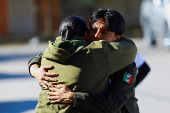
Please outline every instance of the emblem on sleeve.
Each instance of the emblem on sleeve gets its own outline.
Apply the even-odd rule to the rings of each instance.
[[[124,74],[123,81],[124,81],[130,84],[132,80],[132,76],[134,76],[129,73],[125,72]]]

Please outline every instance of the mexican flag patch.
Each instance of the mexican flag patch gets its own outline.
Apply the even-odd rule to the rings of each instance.
[[[124,81],[130,84],[132,80],[132,76],[134,76],[126,72],[124,74],[123,81]]]

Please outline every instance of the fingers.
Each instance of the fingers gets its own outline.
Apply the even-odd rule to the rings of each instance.
[[[42,77],[42,80],[49,81],[57,82],[58,80],[54,78],[48,77]]]
[[[49,103],[54,104],[60,102],[60,100],[53,100]]]
[[[56,88],[50,88],[48,89],[54,92],[57,92],[59,90]],[[50,93],[50,92],[49,91],[49,93]]]
[[[47,99],[52,100],[57,100],[58,98],[58,96],[50,96],[48,97],[47,98]]]
[[[42,86],[46,89],[50,88],[48,87],[53,87],[55,86],[46,81],[42,81],[40,82]]]
[[[53,87],[55,86],[46,81],[42,81],[42,83],[43,83],[48,87]]]
[[[51,69],[55,66],[50,65],[52,66],[42,66],[42,68],[47,69]]]
[[[58,84],[57,87],[58,88],[65,88],[65,90],[67,86],[62,84]]]
[[[42,65],[41,70],[45,71],[44,75],[47,76],[58,76],[58,74],[56,73],[50,73],[46,72],[47,71],[45,70],[52,69],[55,67],[53,66],[43,66]]]
[[[61,91],[65,92],[69,91],[73,91],[65,85],[61,84],[60,84],[56,86],[58,87],[56,88],[60,88],[61,90]]]
[[[46,98],[54,98],[54,96],[56,100],[57,96],[56,97],[57,93],[55,92],[47,92],[45,93],[51,96]]]
[[[46,89],[48,89],[48,87],[43,83],[40,84]]]
[[[55,77],[53,76],[58,76],[58,74],[57,73],[53,73],[45,72],[44,75],[46,76],[50,76]]]
[[[60,102],[62,102],[62,100],[60,100],[58,96],[51,96],[46,98],[53,101],[49,102],[52,104]]]

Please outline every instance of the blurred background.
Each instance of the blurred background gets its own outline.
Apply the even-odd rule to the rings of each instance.
[[[137,1],[129,0],[80,0],[82,1],[76,0],[1,0],[0,3],[0,12],[1,16],[0,21],[0,34],[1,44],[5,42],[5,40],[8,40],[8,42],[15,42],[17,41],[24,42],[32,38],[32,37],[36,37],[43,41],[45,40],[54,39],[58,33],[58,28],[61,21],[62,20],[66,17],[72,15],[77,15],[82,17],[86,20],[88,25],[90,17],[95,10],[102,7],[106,7],[119,11],[124,17],[126,21],[126,28],[128,32],[127,32],[129,36],[134,36],[141,37],[142,35],[139,23],[139,20],[140,0]],[[134,32],[135,30],[135,33],[131,33]]]
[[[37,102],[38,95],[40,91],[40,88],[37,81],[29,75],[27,64],[30,59],[39,53],[44,51],[48,44],[48,39],[53,41],[58,34],[58,28],[61,20],[70,15],[77,15],[83,17],[88,24],[90,17],[94,11],[100,8],[110,8],[119,12],[124,16],[126,23],[126,29],[123,36],[130,38],[135,42],[138,48],[138,53],[143,57],[150,67],[152,69],[147,76],[136,89],[136,96],[139,100],[139,106],[141,113],[152,113],[150,112],[159,113],[170,111],[169,107],[170,103],[170,81],[169,71],[170,57],[169,59],[170,51],[170,0],[0,0],[0,71],[0,85],[1,89],[0,96],[0,113],[17,113],[21,112],[28,113],[33,113]]]

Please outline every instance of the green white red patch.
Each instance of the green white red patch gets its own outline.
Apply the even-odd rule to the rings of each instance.
[[[132,76],[134,76],[129,73],[125,72],[124,74],[123,81],[124,81],[130,84],[132,80]]]

